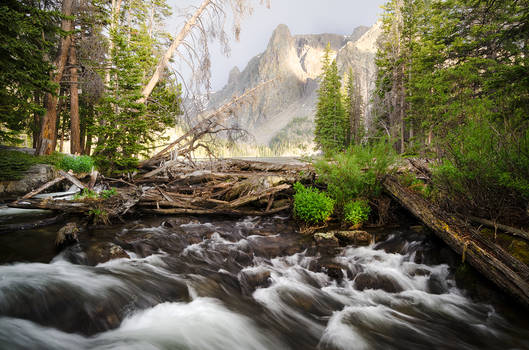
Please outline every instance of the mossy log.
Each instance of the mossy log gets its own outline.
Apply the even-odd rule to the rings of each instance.
[[[481,235],[473,228],[465,222],[453,216],[448,215],[413,191],[401,185],[395,177],[387,177],[383,183],[386,191],[426,225],[465,260],[491,281],[514,297],[520,303],[529,309],[529,267],[516,259],[506,251]]]

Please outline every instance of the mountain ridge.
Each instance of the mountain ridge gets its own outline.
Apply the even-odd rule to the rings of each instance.
[[[234,96],[240,94],[264,81],[279,77],[279,82],[263,88],[256,96],[253,103],[241,109],[232,122],[248,130],[258,144],[266,144],[295,118],[307,118],[313,120],[317,98],[318,80],[322,70],[322,58],[328,42],[337,61],[341,75],[352,68],[359,85],[366,106],[365,112],[369,112],[368,97],[374,86],[376,43],[381,28],[378,22],[372,27],[360,26],[355,28],[350,36],[329,33],[292,35],[287,25],[283,24],[278,25],[272,34],[265,51],[253,57],[242,71],[236,66],[230,71],[227,84],[220,90],[211,94],[209,109],[215,109]]]

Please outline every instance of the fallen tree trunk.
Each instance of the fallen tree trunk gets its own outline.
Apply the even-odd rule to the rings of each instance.
[[[65,216],[61,214],[54,217],[43,219],[36,222],[28,223],[14,224],[0,225],[0,233],[4,233],[18,231],[29,230],[49,226],[54,224],[59,223],[65,220]]]
[[[48,182],[35,190],[28,193],[21,198],[22,199],[27,199],[31,198],[36,195],[47,189],[52,186],[60,182],[66,178],[64,176],[60,176]]]
[[[242,216],[263,216],[275,214],[285,211],[290,209],[290,205],[272,209],[268,211],[250,210],[222,209],[186,209],[182,208],[172,209],[145,209],[144,212],[152,214],[167,215],[179,215],[183,214],[196,215],[219,215]]]
[[[444,213],[415,192],[400,185],[395,177],[387,177],[383,183],[385,189],[390,194],[415,216],[422,221],[446,243],[482,274],[502,289],[515,297],[520,303],[529,308],[529,267],[516,259],[506,251],[481,235],[463,221]]]
[[[473,217],[475,216],[469,216],[469,219],[474,222],[490,227],[490,228],[499,229],[510,234],[514,236],[517,236],[529,241],[529,233],[526,232],[520,229],[519,229],[505,225],[493,222],[493,221],[481,218]]]

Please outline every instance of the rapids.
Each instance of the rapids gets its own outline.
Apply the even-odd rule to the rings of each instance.
[[[180,218],[144,220],[110,228],[96,228],[82,236],[82,242],[45,261],[36,253],[39,247],[48,254],[51,250],[41,243],[58,228],[3,235],[0,239],[2,246],[10,239],[21,239],[11,248],[21,250],[3,258],[0,268],[0,349],[342,349],[529,349],[529,329],[521,311],[510,305],[497,301],[476,300],[456,284],[454,273],[458,259],[443,244],[427,233],[416,233],[406,227],[377,231],[377,243],[368,247],[345,247],[334,249],[318,247],[310,240],[297,234],[288,219],[279,216],[271,219],[249,218],[238,220]],[[92,266],[86,254],[87,247],[105,239],[124,248],[131,258],[114,260]],[[34,259],[29,258],[25,248],[32,252]]]

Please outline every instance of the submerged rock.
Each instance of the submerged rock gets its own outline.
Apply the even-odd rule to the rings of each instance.
[[[391,277],[383,275],[364,273],[359,273],[354,280],[354,286],[356,290],[362,291],[368,289],[378,289],[383,290],[389,293],[398,293],[404,290],[403,289],[398,282]]]
[[[96,265],[102,263],[115,259],[126,258],[130,258],[130,256],[124,251],[122,247],[110,242],[98,242],[88,248],[87,252],[86,252],[88,263],[92,265]]]
[[[365,245],[369,245],[373,243],[374,239],[373,235],[365,231],[353,230],[355,231],[337,231],[333,234],[342,242],[346,244]]]

